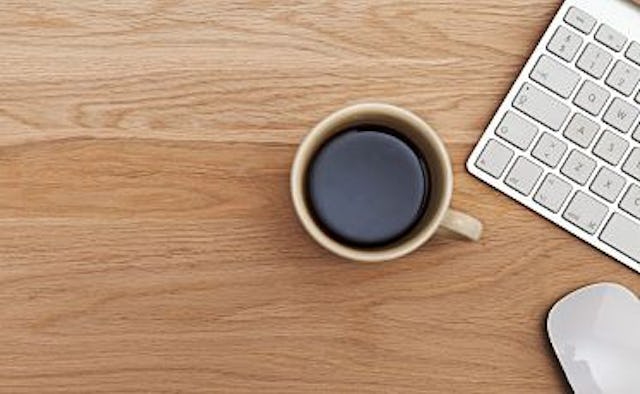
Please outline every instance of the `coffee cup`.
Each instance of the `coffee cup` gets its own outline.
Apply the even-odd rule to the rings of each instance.
[[[366,103],[351,106],[333,113],[314,127],[299,146],[291,171],[291,194],[295,211],[304,228],[317,243],[337,255],[350,260],[365,262],[378,262],[396,259],[413,252],[431,239],[439,228],[473,241],[479,240],[482,232],[482,223],[473,217],[450,208],[454,184],[452,166],[445,145],[434,129],[413,113],[392,105],[377,103]]]

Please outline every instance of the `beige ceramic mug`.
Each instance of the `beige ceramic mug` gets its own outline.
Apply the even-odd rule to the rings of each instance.
[[[331,115],[319,123],[307,136],[299,147],[292,167],[291,178],[291,193],[296,213],[307,232],[323,247],[338,255],[351,260],[366,262],[380,262],[399,258],[412,252],[430,240],[438,228],[444,228],[467,239],[475,241],[479,240],[482,232],[482,225],[477,219],[450,208],[453,188],[453,175],[451,163],[444,144],[436,132],[426,123],[416,115],[406,110],[386,104],[369,103],[355,105],[341,110]],[[360,248],[344,244],[332,238],[315,220],[308,201],[306,187],[308,169],[317,151],[330,139],[338,133],[362,124],[373,124],[394,130],[410,140],[420,152],[430,171],[432,185],[429,199],[423,215],[410,232],[396,242],[376,248]]]

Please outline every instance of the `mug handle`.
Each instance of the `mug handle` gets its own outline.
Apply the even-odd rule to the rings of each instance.
[[[442,227],[471,241],[479,241],[481,237],[483,229],[482,223],[477,219],[464,213],[452,209],[448,209],[441,224]]]

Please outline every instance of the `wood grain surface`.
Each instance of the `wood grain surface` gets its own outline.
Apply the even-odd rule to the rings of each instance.
[[[469,176],[463,167],[465,159],[561,1],[557,0],[400,1],[382,0],[216,0],[10,1],[0,3],[0,391],[8,393],[83,392],[352,392],[561,393],[569,390],[545,338],[545,317],[552,302],[573,289],[597,281],[616,281],[640,293],[639,276]],[[295,219],[288,192],[289,168],[299,141],[318,120],[345,105],[366,101],[382,101],[406,107],[428,120],[441,133],[451,153],[456,175],[455,207],[482,218],[487,228],[483,241],[476,244],[441,236],[406,259],[381,265],[355,265],[334,257],[312,242]]]

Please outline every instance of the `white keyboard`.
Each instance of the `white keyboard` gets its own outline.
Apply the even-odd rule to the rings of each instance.
[[[640,8],[625,0],[568,0],[563,4],[466,163],[470,173],[583,240],[640,273]]]

